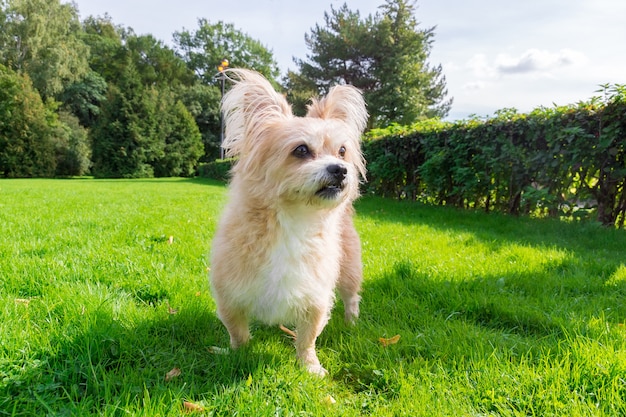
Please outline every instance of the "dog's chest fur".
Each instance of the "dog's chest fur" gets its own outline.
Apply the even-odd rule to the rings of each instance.
[[[334,295],[334,289],[339,272],[340,245],[338,227],[339,215],[332,211],[324,216],[307,216],[278,214],[276,218],[276,234],[272,239],[269,235],[266,242],[258,242],[269,246],[265,258],[256,268],[258,275],[253,279],[248,301],[252,316],[269,324],[290,323],[297,322],[299,317],[305,314],[309,305],[327,305],[330,310]],[[251,262],[259,261],[250,259]]]

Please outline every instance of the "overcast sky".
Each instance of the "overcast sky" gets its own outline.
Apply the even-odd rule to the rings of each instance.
[[[431,65],[442,65],[447,82],[449,96],[455,99],[448,120],[464,119],[471,115],[489,116],[499,109],[511,106],[524,113],[540,106],[564,105],[586,100],[595,95],[599,84],[610,83],[626,84],[626,0],[418,0],[416,16],[421,28],[436,27],[433,47],[429,61]],[[137,34],[150,34],[170,45],[174,31],[198,29],[197,18],[205,18],[214,23],[220,21],[233,24],[239,30],[258,40],[272,51],[283,73],[289,68],[296,70],[292,57],[305,58],[308,52],[303,38],[317,22],[322,26],[324,12],[341,6],[345,1],[328,0],[74,0],[82,17],[110,14],[114,23],[133,28]],[[345,0],[351,10],[359,10],[362,17],[375,13],[384,0]]]

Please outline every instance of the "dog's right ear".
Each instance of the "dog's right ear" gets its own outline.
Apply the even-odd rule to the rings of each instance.
[[[356,88],[350,85],[338,85],[331,88],[327,96],[320,100],[314,99],[308,107],[307,116],[325,119],[338,119],[343,121],[354,130],[356,136],[360,136],[366,127],[368,119],[368,115],[365,102],[361,92]]]
[[[294,117],[291,108],[284,97],[275,91],[271,84],[260,74],[254,71],[241,69],[230,69],[226,71],[228,78],[236,84],[225,94],[222,100],[221,107],[225,125],[225,136],[222,145],[229,157],[239,156],[248,154],[254,145],[254,139],[260,136],[266,126],[274,121]]]

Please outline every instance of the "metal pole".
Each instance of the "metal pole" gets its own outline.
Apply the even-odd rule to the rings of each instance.
[[[225,155],[225,152],[223,147],[224,135],[224,120],[223,113],[221,110],[221,105],[220,108],[220,159],[224,159]],[[221,76],[221,96],[223,99],[225,91],[225,75],[222,71]]]
[[[217,67],[219,76],[221,81],[221,98],[223,99],[225,91],[225,86],[226,74],[223,72],[229,67],[229,61],[225,58],[221,60],[219,67]],[[221,104],[220,106],[220,159],[224,160],[225,152],[223,147],[224,135],[224,118],[223,113],[221,110]]]

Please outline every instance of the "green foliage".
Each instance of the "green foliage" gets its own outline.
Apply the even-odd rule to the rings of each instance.
[[[80,27],[77,12],[73,4],[63,4],[58,0],[8,0],[6,10],[6,20],[0,20],[0,32],[6,35],[0,37],[0,62],[15,70],[27,73],[38,91],[44,99],[53,97],[62,91],[65,86],[81,78],[88,70],[87,60],[88,50],[84,43],[79,40]]]
[[[74,114],[79,120],[82,126],[87,127],[92,127],[101,111],[101,106],[106,98],[107,84],[103,77],[93,71],[89,71],[83,78],[67,86],[59,98],[66,108]]]
[[[203,155],[202,137],[192,116],[183,104],[191,91],[196,91],[199,85],[195,83],[193,74],[173,51],[149,35],[137,36],[131,30],[115,27],[108,18],[92,19],[85,21],[86,41],[101,53],[93,59],[92,65],[108,78],[109,96],[98,109],[103,112],[96,120],[92,134],[94,150],[94,174],[98,176],[115,177],[187,176],[194,175],[198,158]],[[96,100],[97,87],[102,86],[102,80],[95,79],[91,84],[75,86],[78,91],[73,96],[79,103]],[[203,97],[195,101],[189,100],[196,117],[201,118],[207,105],[215,105],[208,112],[217,112],[217,100],[207,101]]]
[[[291,94],[297,99],[313,90],[324,95],[332,85],[345,83],[353,85],[363,90],[370,114],[369,127],[382,127],[393,123],[410,124],[419,120],[447,115],[452,101],[446,99],[447,92],[441,66],[431,67],[427,62],[433,42],[435,28],[421,29],[415,17],[415,7],[413,2],[405,0],[387,0],[380,8],[381,12],[362,19],[358,11],[354,12],[345,4],[338,9],[331,8],[331,12],[324,15],[325,26],[316,25],[304,39],[311,53],[306,60],[296,60],[300,74],[290,73],[284,83],[290,88],[298,91]],[[303,106],[297,100],[297,109]]]
[[[151,91],[156,101],[162,115],[155,120],[144,112],[139,119],[149,123],[151,119],[155,124],[142,134],[145,139],[156,135],[163,144],[162,151],[155,150],[153,159],[141,168],[134,167],[130,170],[141,174],[122,174],[122,176],[148,175],[193,175],[197,158],[197,142],[194,128],[187,125],[188,120],[175,103],[180,100],[192,116],[200,132],[203,145],[202,160],[209,161],[219,157],[219,134],[220,124],[219,105],[221,98],[220,89],[213,78],[218,62],[227,54],[233,66],[252,67],[273,78],[279,73],[270,53],[256,41],[226,24],[211,25],[205,20],[199,20],[200,28],[194,32],[185,31],[176,34],[179,49],[185,51],[182,58],[151,36],[135,36],[132,30],[115,26],[109,18],[88,18],[84,24],[85,32],[84,39],[94,52],[90,60],[91,67],[104,77],[107,82],[119,86],[130,66],[137,76],[137,86],[145,90],[137,94],[144,95]],[[106,143],[108,139],[101,137],[105,131],[94,129],[94,146],[99,146],[98,142]],[[179,132],[188,132],[191,137],[183,138],[174,125],[183,123],[186,127]],[[101,155],[100,150],[94,150],[94,156]],[[119,89],[128,95],[127,87]],[[130,107],[131,113],[140,109]],[[97,168],[102,162],[94,161]],[[172,135],[179,136],[175,140]]]
[[[230,178],[229,174],[235,160],[233,159],[218,159],[212,162],[204,163],[199,165],[198,173],[200,177],[212,179],[222,181],[226,181]]]
[[[163,177],[179,176],[186,177],[194,176],[196,173],[196,167],[199,159],[203,154],[203,146],[201,134],[192,116],[181,101],[177,101],[173,104],[166,102],[166,107],[161,114],[169,120],[160,122],[163,130],[165,144],[163,156],[155,162],[155,175]]]
[[[5,67],[0,64],[0,177],[26,177],[49,176],[54,174],[56,166],[54,146],[51,110],[42,101],[27,75],[19,74]]]
[[[212,161],[220,157],[220,141],[219,137],[220,127],[220,118],[219,109],[221,98],[221,93],[218,87],[197,83],[192,86],[180,89],[179,93],[180,99],[185,105],[194,118],[196,124],[201,132],[204,149],[203,155],[200,160],[204,162]]]
[[[472,119],[451,124],[429,123],[416,125],[406,128],[393,127],[387,130],[372,131],[366,139],[365,149],[370,171],[369,190],[383,195],[415,199],[440,204],[518,214],[577,216],[588,213],[589,205],[596,208],[598,220],[603,224],[623,227],[626,210],[626,170],[624,142],[626,126],[622,116],[626,111],[625,88],[619,85],[603,87],[604,98],[593,98],[590,102],[550,109],[540,108],[528,114],[519,114],[513,109],[504,109],[496,113],[495,117],[485,120]]]
[[[111,86],[104,110],[92,132],[93,144],[94,174],[98,177],[130,178],[160,176],[191,176],[195,174],[197,162],[203,153],[202,138],[192,116],[180,100],[176,100],[174,93],[169,90],[153,87],[147,88],[142,85],[131,63],[120,82],[121,88]]]
[[[179,53],[193,72],[201,79],[202,83],[209,85],[214,84],[218,66],[223,58],[228,59],[231,67],[255,69],[277,85],[275,81],[279,74],[279,69],[270,51],[258,41],[236,29],[233,24],[221,22],[212,25],[206,18],[199,18],[198,23],[198,29],[194,31],[185,30],[174,33],[174,39]]]
[[[87,174],[90,168],[91,162],[91,144],[88,137],[87,129],[80,124],[77,117],[65,111],[59,111],[59,119],[55,129],[56,169],[55,176],[81,176]]]
[[[137,74],[133,67],[129,65],[120,84],[121,88],[110,86],[108,96],[101,115],[97,122],[92,134],[93,146],[93,174],[99,177],[114,177],[119,178],[148,177],[153,176],[152,162],[162,155],[164,144],[159,141],[153,129],[156,116],[156,104],[152,101],[153,96],[142,88]]]
[[[292,108],[294,114],[301,117],[306,115],[307,111],[307,107],[310,102],[311,98],[318,96],[318,89],[314,82],[299,73],[289,70],[282,81],[286,93],[286,97]]]
[[[365,137],[364,149],[368,163],[368,181],[365,187],[368,191],[384,197],[416,199],[424,193],[420,186],[422,182],[420,170],[427,169],[423,166],[432,162],[425,160],[420,141],[412,139],[416,138],[416,132],[423,132],[435,135],[450,125],[439,121],[435,119],[431,119],[408,126],[394,124],[384,129],[374,129],[369,131]],[[437,156],[433,156],[433,160],[437,160]]]
[[[368,103],[374,109],[375,126],[384,126],[391,123],[409,124],[422,119],[446,116],[450,110],[452,99],[446,99],[447,91],[441,65],[432,67],[427,63],[434,41],[434,27],[421,30],[415,16],[416,10],[415,2],[408,0],[388,0],[380,7],[381,17],[376,26],[375,37],[368,42],[374,42],[373,52],[378,55],[376,64],[372,70],[375,79],[380,80],[380,87],[370,91]]]
[[[151,35],[142,35],[138,36],[130,34],[125,37],[125,47],[141,78],[143,85],[151,85],[166,86],[172,88],[178,88],[183,85],[192,85],[196,80],[194,74],[180,57],[176,55],[175,51],[167,46],[161,41],[156,39]]]
[[[115,83],[119,80],[124,68],[128,62],[127,55],[124,50],[122,40],[124,33],[124,28],[117,26],[111,21],[110,15],[103,17],[88,17],[83,22],[82,40],[90,48],[89,65],[92,71],[96,73],[108,83]]]

